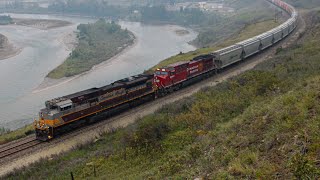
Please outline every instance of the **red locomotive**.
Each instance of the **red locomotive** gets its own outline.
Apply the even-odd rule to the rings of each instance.
[[[169,65],[166,67],[158,69],[156,71],[154,74],[154,83],[158,90],[158,93],[160,96],[178,89],[193,82],[196,79],[203,78],[206,76],[208,76],[217,70],[217,67],[213,59],[213,55],[209,54],[208,55],[204,55],[193,58],[190,62],[180,62],[173,64]]]

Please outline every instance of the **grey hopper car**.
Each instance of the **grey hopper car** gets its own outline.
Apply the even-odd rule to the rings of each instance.
[[[243,49],[241,46],[235,45],[233,45],[214,52],[212,54],[217,65],[218,69],[221,69],[237,62],[243,59]]]
[[[277,43],[279,41],[283,38],[283,35],[282,28],[276,27],[278,28],[276,28],[270,31],[273,33],[273,43]]]
[[[261,46],[261,50],[263,50],[271,46],[272,46],[273,42],[273,35],[271,32],[268,32],[264,33],[256,37],[260,39]]]
[[[281,26],[283,34],[283,37],[286,37],[289,33],[289,26],[286,24],[285,24]]]
[[[235,45],[238,45],[242,47],[243,49],[243,54],[244,58],[246,58],[260,51],[262,47],[261,46],[260,39],[259,39],[255,37],[238,43]]]
[[[292,32],[294,30],[295,26],[295,22],[292,18],[289,23],[289,32]]]

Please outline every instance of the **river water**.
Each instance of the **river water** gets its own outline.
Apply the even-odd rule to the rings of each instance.
[[[91,71],[75,78],[70,79],[46,88],[39,88],[40,85],[47,81],[45,77],[50,71],[63,62],[70,52],[60,40],[63,36],[76,30],[76,26],[80,23],[94,22],[96,19],[79,17],[67,17],[47,15],[11,14],[12,17],[17,18],[54,19],[66,20],[74,23],[73,25],[49,30],[41,30],[29,27],[12,25],[8,26],[1,26],[0,33],[8,37],[11,43],[20,48],[23,48],[21,53],[14,57],[0,61],[0,127],[15,129],[31,123],[37,116],[38,111],[43,107],[46,100],[94,87],[99,87],[111,83],[116,80],[140,73],[156,64],[162,60],[178,53],[194,50],[195,48],[187,43],[196,37],[197,33],[189,29],[189,34],[181,36],[175,33],[175,29],[185,29],[181,27],[170,25],[146,25],[135,22],[120,22],[121,26],[133,32],[137,39],[136,44],[118,56],[97,66]]]

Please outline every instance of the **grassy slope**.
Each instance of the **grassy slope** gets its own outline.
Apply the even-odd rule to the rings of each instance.
[[[28,125],[26,126],[21,128],[13,131],[3,132],[3,134],[0,133],[0,145],[18,139],[25,137],[30,134],[34,133],[34,129],[33,125]],[[5,129],[4,131],[6,131]]]
[[[274,14],[270,12],[270,8],[265,7],[271,5],[264,1],[248,0],[236,1],[230,0],[225,2],[230,6],[235,8],[235,12],[230,14],[224,15],[218,22],[212,23],[209,21],[204,24],[200,27],[195,29],[200,32],[196,39],[191,42],[198,47],[210,47],[216,44],[216,42],[220,41],[227,38],[233,34],[236,33],[238,29],[241,29],[247,25],[250,24],[267,20],[274,18]]]
[[[122,51],[124,48],[133,43],[133,39],[131,33],[126,30],[122,30],[120,26],[111,23],[107,23],[103,20],[100,20],[93,24],[82,24],[77,27],[80,31],[78,36],[79,42],[77,46],[63,64],[62,64],[49,73],[47,77],[57,79],[64,77],[68,77],[76,75],[90,70],[93,66],[98,64],[114,56],[118,53]]]
[[[133,179],[152,178],[161,179],[165,177],[182,178],[208,177],[212,179],[249,179],[253,178],[268,179],[308,179],[315,179],[320,178],[319,164],[320,154],[320,72],[320,50],[320,13],[313,13],[312,17],[314,24],[310,26],[303,43],[282,51],[273,59],[260,65],[256,68],[215,87],[205,89],[193,96],[164,107],[155,114],[142,118],[138,123],[129,127],[103,136],[99,141],[90,143],[86,146],[79,147],[74,151],[55,157],[50,161],[44,161],[34,164],[26,170],[17,171],[5,178],[48,178],[69,179],[71,170],[76,178],[96,179],[94,174],[103,179]]]
[[[170,58],[164,60],[155,66],[150,69],[155,70],[156,68],[163,67],[170,64],[181,61],[186,61],[190,60],[194,57],[202,54],[206,54],[214,51],[241,41],[249,38],[262,33],[269,29],[271,29],[276,26],[279,25],[279,22],[275,22],[272,20],[268,20],[264,21],[248,25],[245,27],[243,29],[221,43],[212,47],[208,48],[202,48],[186,53],[170,57]]]

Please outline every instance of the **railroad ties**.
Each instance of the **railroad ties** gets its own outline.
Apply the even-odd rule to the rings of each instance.
[[[18,141],[11,143],[4,144],[0,146],[0,160],[6,157],[11,156],[18,153],[33,147],[39,145],[37,144],[43,143],[39,141],[33,136],[28,138]]]

